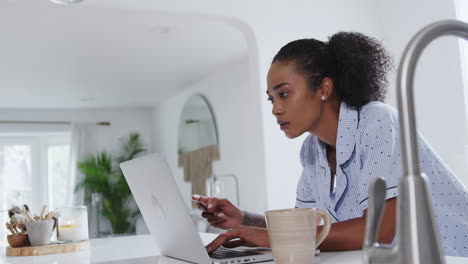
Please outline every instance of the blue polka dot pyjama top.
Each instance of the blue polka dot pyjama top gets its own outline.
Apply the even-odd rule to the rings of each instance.
[[[331,213],[333,222],[339,222],[361,217],[367,208],[369,185],[377,177],[384,179],[387,185],[386,200],[398,196],[398,184],[402,173],[399,127],[397,111],[390,106],[380,102],[371,102],[358,109],[353,109],[343,102],[340,108],[336,150],[336,173],[334,185],[331,189],[331,172],[326,153],[326,145],[320,139],[310,134],[304,142],[300,154],[303,171],[297,187],[296,207],[317,208]],[[432,200],[440,233],[446,255],[468,257],[468,192],[464,186],[424,139],[420,135],[418,139],[421,170],[426,174],[432,195]]]

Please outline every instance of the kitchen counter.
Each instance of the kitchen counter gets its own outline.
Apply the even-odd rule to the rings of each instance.
[[[106,263],[121,264],[125,263],[144,264],[174,264],[187,263],[182,261],[162,256],[161,255],[150,235],[142,235],[138,236],[132,236],[96,239],[91,239],[91,250],[89,251],[30,257],[5,257],[5,248],[1,248],[0,264],[21,264],[25,263],[32,264],[71,264]],[[341,263],[347,263],[351,264],[358,263],[362,263],[362,251],[349,251],[347,252],[321,252],[318,258],[318,263],[328,264]],[[452,257],[446,257],[447,264],[464,264],[468,263],[468,258]],[[208,242],[212,240],[217,235],[201,233],[203,241]],[[272,262],[263,262],[266,263],[274,263]]]

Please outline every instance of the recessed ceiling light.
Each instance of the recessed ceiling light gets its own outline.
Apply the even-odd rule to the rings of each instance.
[[[58,4],[74,4],[82,2],[84,0],[49,0],[52,2]]]

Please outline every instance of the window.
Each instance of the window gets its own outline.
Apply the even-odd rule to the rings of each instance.
[[[47,158],[48,166],[47,164],[49,183],[49,189],[54,191],[49,193],[50,197],[48,202],[55,207],[53,208],[63,207],[71,204],[71,196],[66,194],[69,194],[71,190],[68,188],[69,184],[69,177],[70,170],[69,165],[70,161],[69,157],[70,149],[70,144],[59,144],[55,145],[52,145],[47,148]]]
[[[0,210],[4,210],[9,208],[13,205],[19,205],[28,204],[34,214],[39,214],[42,205],[46,204],[53,208],[65,206],[71,203],[71,186],[69,174],[70,170],[69,166],[70,158],[70,146],[71,134],[65,133],[51,133],[31,134],[25,135],[11,133],[7,134],[0,134]],[[0,215],[1,224],[0,229],[1,240],[0,238],[0,246],[5,245],[6,241],[6,231],[5,224],[8,218],[7,212]]]

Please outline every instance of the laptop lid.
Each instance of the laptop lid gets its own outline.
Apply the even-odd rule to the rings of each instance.
[[[152,235],[162,254],[171,257],[197,263],[208,264],[212,263],[206,251],[203,243],[191,219],[187,206],[183,200],[177,185],[172,175],[165,159],[162,154],[154,153],[125,162],[120,164],[122,170],[144,219]]]

